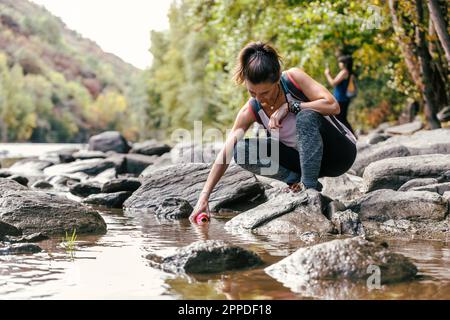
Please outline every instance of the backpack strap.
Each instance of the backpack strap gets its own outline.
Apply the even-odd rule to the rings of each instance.
[[[262,121],[259,114],[259,111],[261,108],[260,104],[259,104],[255,98],[251,98],[249,101],[249,106],[256,120],[259,124],[263,125]]]
[[[303,92],[300,87],[292,78],[287,72],[283,72],[281,79],[281,82],[286,93],[287,100],[290,101],[292,98],[303,102],[303,101],[307,102],[310,101]],[[338,131],[349,139],[352,143],[356,144],[356,138],[346,126],[341,122],[333,115],[323,117],[330,122]]]

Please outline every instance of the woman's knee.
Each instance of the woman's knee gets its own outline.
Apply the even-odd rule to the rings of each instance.
[[[322,115],[316,111],[309,109],[303,109],[296,115],[296,119],[297,127],[300,128],[307,128],[313,126],[320,126],[321,120]]]

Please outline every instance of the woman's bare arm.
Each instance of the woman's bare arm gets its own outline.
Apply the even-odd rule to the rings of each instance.
[[[209,196],[216,185],[225,172],[228,167],[232,157],[233,157],[235,144],[243,137],[245,133],[255,120],[254,116],[249,108],[248,102],[239,111],[232,129],[222,149],[217,156],[203,188],[202,193],[205,193]]]
[[[304,109],[311,109],[318,112],[323,115],[336,115],[340,113],[340,108],[338,103],[332,94],[322,85],[316,81],[307,74],[302,70],[298,68],[293,68],[288,71],[289,74],[298,85],[306,96],[311,102],[302,102],[301,106]]]
[[[340,83],[344,80],[345,80],[348,75],[348,71],[344,69],[343,68],[333,80],[333,78],[329,73],[325,73],[325,74],[330,85],[334,87]]]

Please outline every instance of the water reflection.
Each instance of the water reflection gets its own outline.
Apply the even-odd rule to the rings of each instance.
[[[38,243],[45,251],[32,255],[0,256],[0,298],[5,299],[27,298],[89,299],[275,299],[450,299],[450,251],[448,243],[433,241],[387,241],[394,251],[410,257],[419,268],[419,276],[417,280],[395,285],[384,285],[378,290],[369,290],[365,285],[346,282],[324,282],[310,283],[302,289],[297,283],[281,283],[266,274],[263,268],[280,260],[306,244],[294,235],[258,235],[242,230],[225,230],[226,219],[212,219],[211,223],[201,226],[191,224],[188,220],[160,220],[150,211],[101,210],[109,231],[103,236],[78,236],[73,257],[60,246],[61,238],[55,238]],[[266,264],[256,269],[209,275],[173,275],[151,267],[145,257],[151,253],[164,256],[178,248],[199,240],[223,240],[256,252]]]

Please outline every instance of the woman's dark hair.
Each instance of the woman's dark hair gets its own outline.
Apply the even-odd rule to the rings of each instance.
[[[349,55],[341,55],[340,57],[339,55],[338,61],[343,63],[346,69],[348,70],[349,74],[353,74],[353,58]]]
[[[241,84],[246,80],[247,80],[254,84],[258,84],[268,82],[274,83],[279,81],[281,74],[281,58],[274,47],[267,43],[259,42],[251,42],[244,47],[240,52],[237,61],[234,75],[234,79],[237,84]]]

